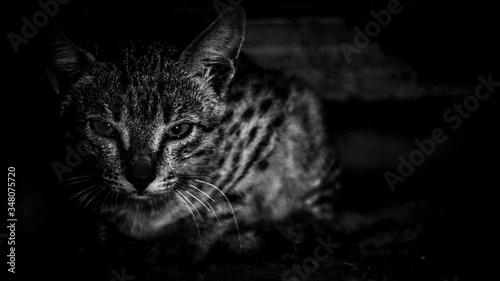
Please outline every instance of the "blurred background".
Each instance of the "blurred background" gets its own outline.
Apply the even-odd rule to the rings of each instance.
[[[149,38],[175,40],[180,47],[185,46],[214,19],[224,7],[242,5],[247,13],[247,32],[243,52],[264,67],[278,68],[289,74],[303,78],[321,95],[329,131],[342,157],[344,186],[338,209],[365,214],[375,213],[389,205],[404,206],[415,201],[426,210],[421,213],[429,230],[430,243],[418,244],[419,250],[408,258],[404,273],[392,268],[379,275],[361,274],[351,267],[339,280],[435,280],[477,278],[491,262],[484,258],[483,251],[491,247],[488,241],[495,220],[491,217],[496,201],[493,191],[496,185],[498,120],[496,116],[499,86],[490,88],[491,96],[478,102],[477,108],[470,110],[472,103],[465,107],[465,114],[453,113],[463,122],[454,130],[454,123],[444,119],[445,112],[472,99],[481,77],[487,80],[500,81],[499,62],[498,10],[486,1],[379,1],[358,0],[352,1],[269,1],[253,0],[183,1],[138,0],[112,1],[85,1],[73,0],[59,3],[59,10],[48,17],[72,40],[79,43],[90,39]],[[17,1],[2,4],[4,35],[3,45],[4,91],[6,113],[5,128],[7,166],[16,166],[19,249],[30,256],[30,242],[41,236],[41,226],[52,211],[46,193],[58,182],[50,163],[64,160],[65,153],[52,92],[44,71],[45,63],[42,40],[37,32],[24,43],[19,44],[17,54],[7,36],[11,32],[22,36],[23,16],[32,21],[36,13],[42,10],[38,1]],[[418,148],[414,141],[428,139],[435,128],[442,128],[447,137],[403,182],[398,182],[391,189],[384,174],[389,171],[397,175],[401,157],[405,159]],[[377,24],[374,15],[389,8],[399,10],[383,25]],[[30,271],[27,265],[19,255],[19,271]],[[480,261],[482,269],[467,271]],[[369,41],[365,45],[360,30]]]

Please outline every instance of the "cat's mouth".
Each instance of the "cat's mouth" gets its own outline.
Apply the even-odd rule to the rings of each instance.
[[[217,191],[223,194],[216,186],[202,180],[196,180],[192,183],[186,180],[184,186],[182,181],[168,184],[156,185],[157,188],[147,188],[141,191],[137,190],[121,185],[114,185],[108,186],[112,194],[107,199],[106,203],[107,208],[101,209],[103,215],[116,225],[118,230],[127,235],[141,239],[154,236],[158,233],[166,231],[166,227],[172,230],[172,226],[189,219],[196,214],[201,217],[205,210],[214,212],[211,203],[216,202],[209,191],[203,190],[201,184],[208,186]]]
[[[131,194],[129,197],[135,200],[141,201],[142,199],[142,201],[147,200],[152,196],[150,195],[139,193],[135,193],[137,194]]]
[[[170,201],[170,197],[169,192],[165,191],[163,192],[157,192],[153,193],[147,192],[139,192],[127,193],[126,195],[127,199],[126,197],[127,202],[139,203],[146,204],[157,204],[160,202],[166,202]]]
[[[139,191],[125,188],[121,188],[121,186],[108,186],[109,191],[104,198],[100,200],[96,200],[103,208],[100,209],[102,213],[116,213],[123,209],[146,214],[158,211],[163,211],[171,201],[172,196],[170,191],[167,189],[160,191]]]
[[[163,205],[160,203],[166,203],[170,201],[170,197],[167,192],[161,193],[141,193],[137,192],[137,193],[128,194],[126,199],[126,203],[131,202],[131,204],[150,204],[158,206],[159,206]]]
[[[169,196],[167,191],[163,194],[147,194],[131,193],[125,194],[122,192],[115,203],[109,206],[104,212],[108,219],[114,223],[119,231],[129,236],[141,239],[154,237],[156,234],[164,232],[166,227],[175,223],[179,220],[189,215],[177,201]]]

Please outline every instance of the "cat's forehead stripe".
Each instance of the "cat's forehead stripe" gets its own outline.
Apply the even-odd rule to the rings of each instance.
[[[119,122],[121,120],[122,114],[122,108],[123,104],[119,101],[114,101],[109,108],[112,114],[113,118],[115,122]]]

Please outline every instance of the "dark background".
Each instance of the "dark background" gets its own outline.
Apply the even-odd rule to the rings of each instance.
[[[372,18],[369,11],[384,9],[389,1],[241,1],[249,19],[247,40],[243,50],[257,61],[302,77],[310,82],[322,94],[329,129],[338,146],[344,165],[344,187],[338,208],[369,214],[388,204],[403,204],[407,202],[425,202],[429,206],[430,242],[423,245],[420,252],[410,257],[399,276],[397,265],[378,276],[363,275],[353,269],[336,275],[335,279],[376,280],[451,280],[456,276],[461,280],[476,280],[492,266],[484,254],[492,251],[489,238],[493,237],[492,227],[499,220],[492,217],[496,200],[493,191],[497,186],[497,140],[498,124],[496,91],[454,131],[441,117],[446,110],[473,93],[478,82],[477,77],[492,74],[494,81],[500,81],[498,53],[499,47],[497,13],[494,5],[478,1],[457,2],[401,1],[404,10],[392,19],[360,54],[353,54],[353,63],[347,63],[339,50],[340,43],[344,42],[353,45],[353,27],[363,28]],[[19,53],[15,54],[6,36],[10,32],[20,34],[23,15],[28,18],[41,9],[35,1],[17,1],[3,4],[3,79],[6,114],[4,135],[7,166],[16,166],[17,250],[17,271],[29,275],[32,267],[32,243],[39,243],[44,222],[55,211],[51,206],[51,191],[58,183],[51,166],[52,161],[63,161],[65,152],[54,97],[44,71],[43,42],[39,34],[21,46]],[[72,1],[62,6],[52,21],[75,42],[93,38],[141,38],[178,39],[181,45],[186,44],[218,15],[211,1]],[[403,183],[397,183],[395,192],[391,191],[383,176],[387,170],[396,173],[399,154],[407,159],[409,153],[417,148],[413,141],[430,137],[432,129],[442,127],[449,138]],[[71,238],[62,236],[53,247],[56,252]],[[60,261],[54,260],[54,270],[59,270]]]

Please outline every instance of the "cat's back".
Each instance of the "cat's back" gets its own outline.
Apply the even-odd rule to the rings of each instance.
[[[222,154],[219,163],[221,168],[219,184],[236,193],[253,193],[252,202],[248,204],[256,209],[250,211],[261,215],[246,216],[253,219],[280,219],[299,209],[306,209],[324,217],[330,214],[318,214],[325,210],[314,210],[318,206],[315,201],[332,190],[329,174],[336,165],[337,160],[326,135],[323,114],[318,96],[301,80],[285,75],[282,71],[263,69],[244,62],[237,74],[228,94],[228,109],[222,123],[220,135]],[[326,190],[321,189],[326,185],[331,185]]]

